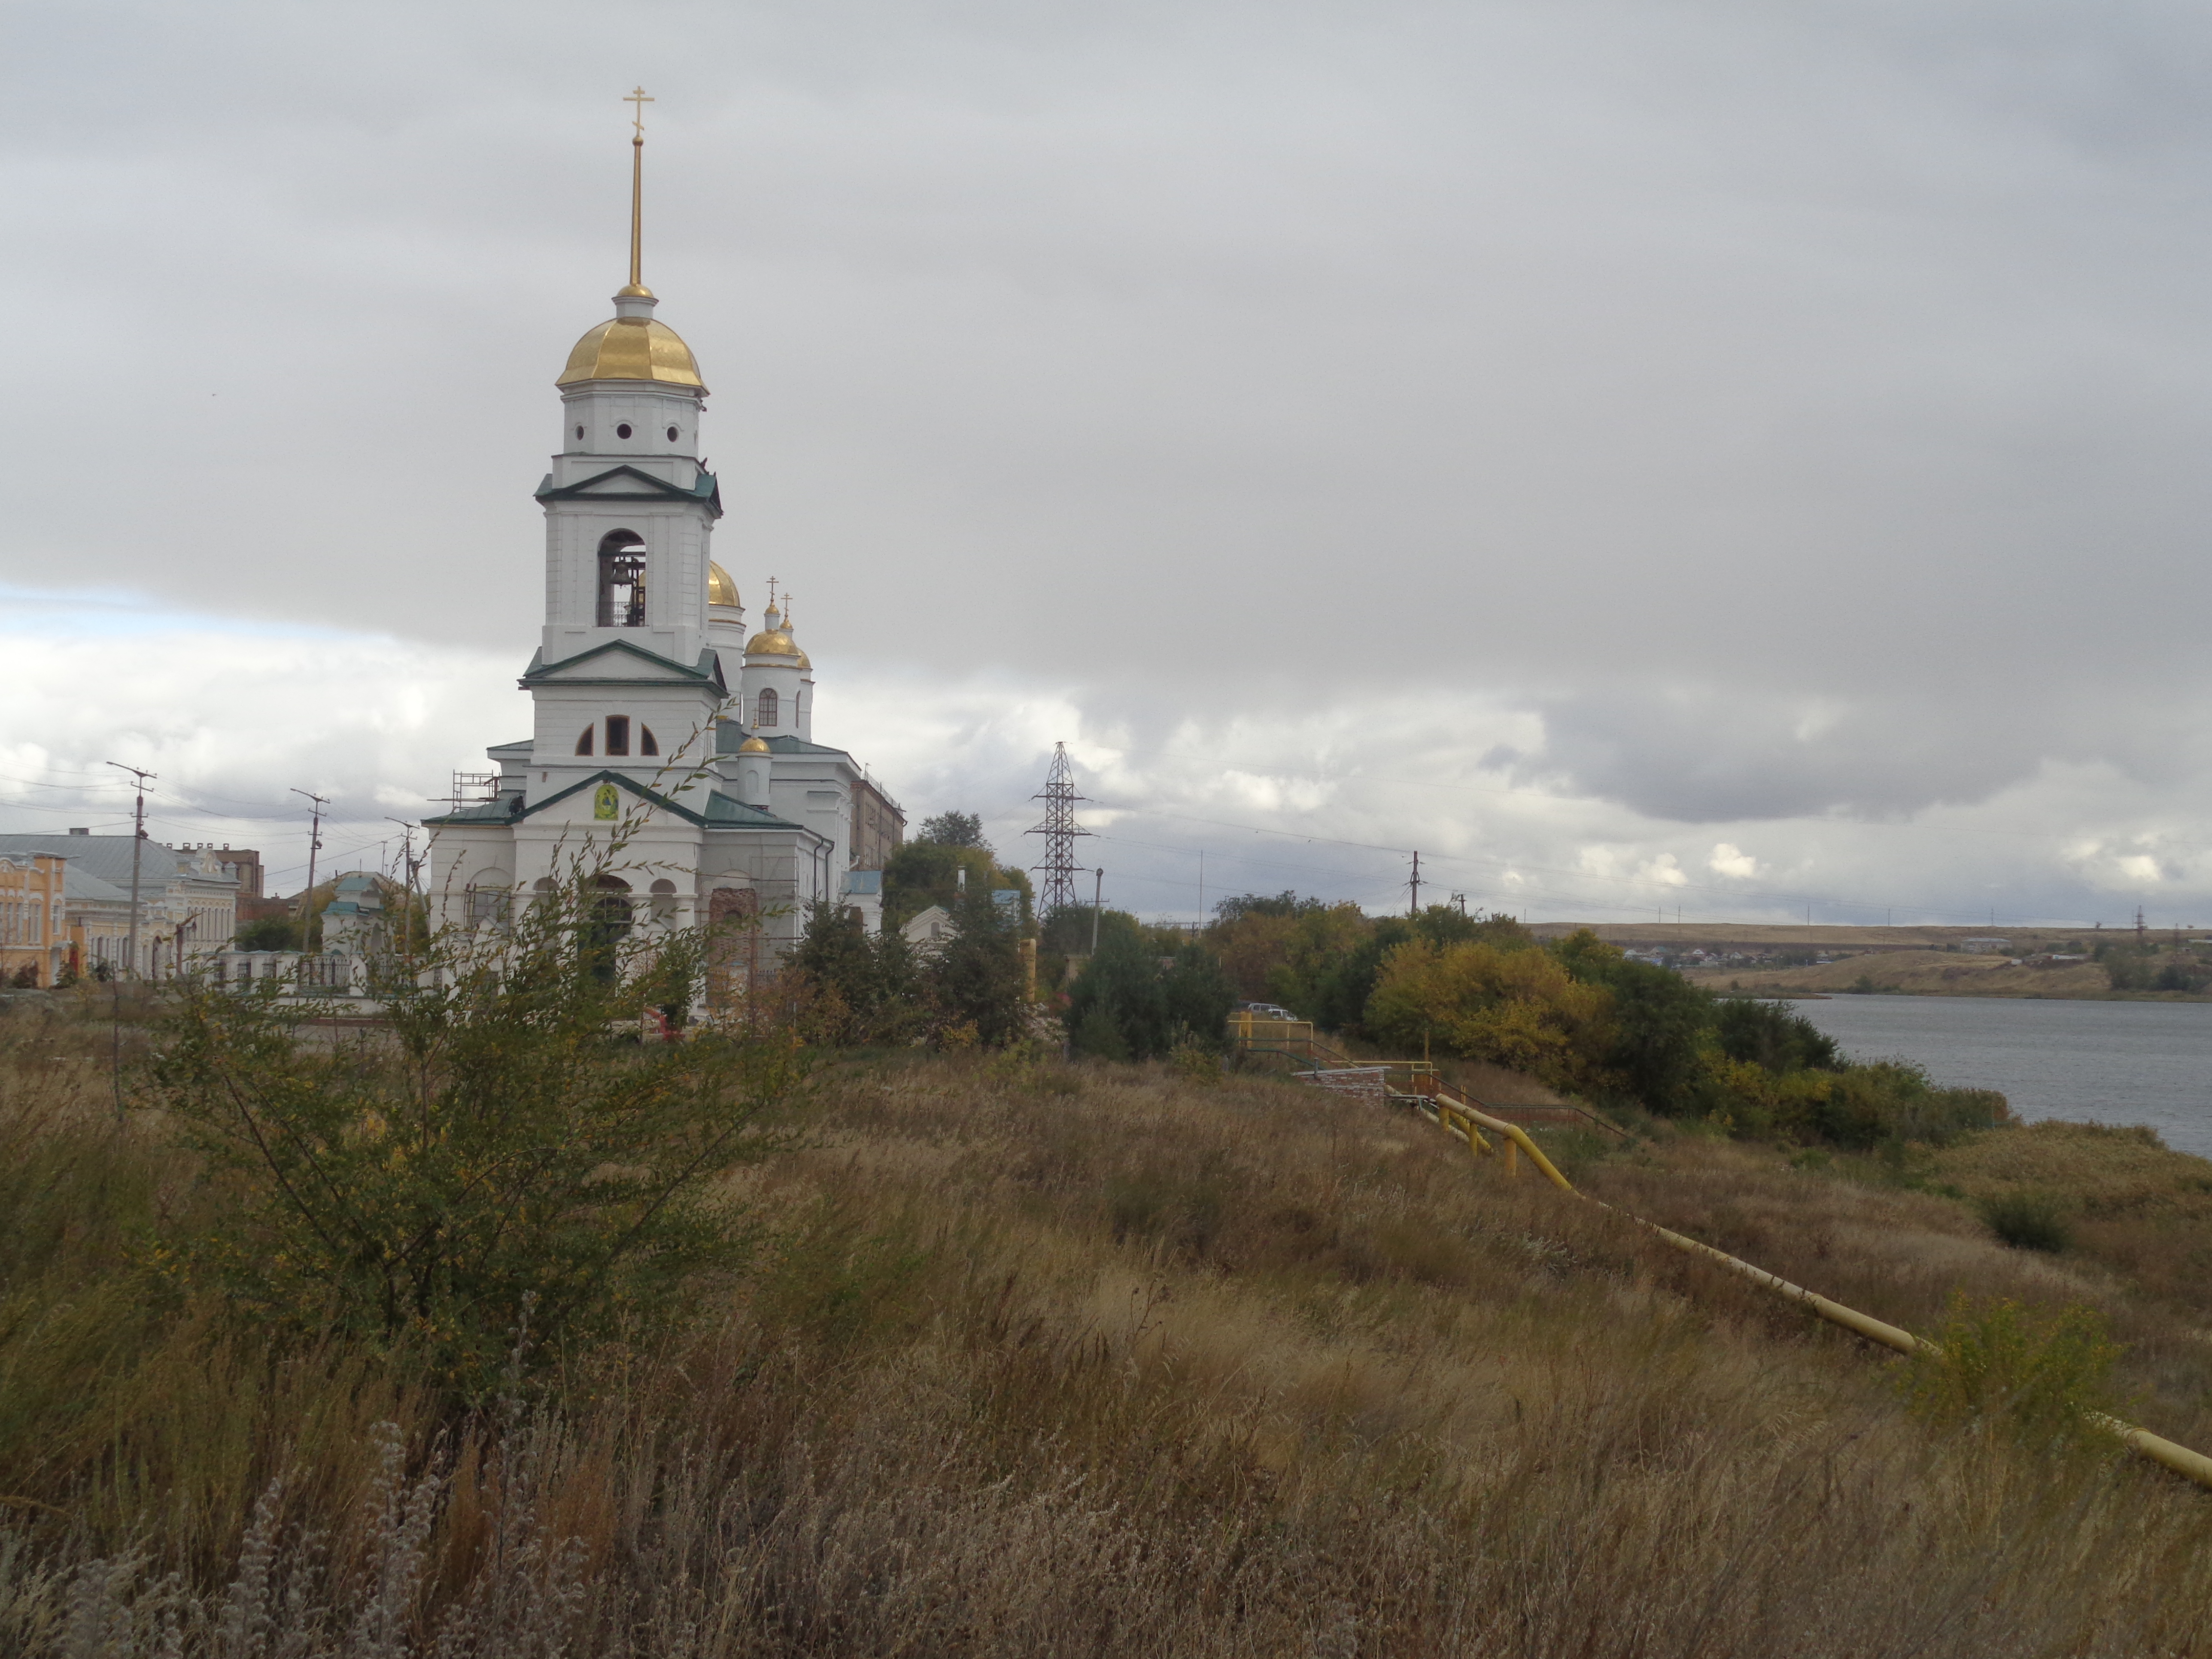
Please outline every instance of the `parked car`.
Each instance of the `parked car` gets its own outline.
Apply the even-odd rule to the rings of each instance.
[[[1297,1017],[1289,1011],[1277,1005],[1257,1002],[1248,1002],[1243,1006],[1243,1012],[1259,1018],[1293,1021]]]

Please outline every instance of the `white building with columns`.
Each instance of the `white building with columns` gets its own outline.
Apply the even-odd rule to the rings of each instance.
[[[738,587],[711,556],[712,531],[723,513],[716,479],[699,459],[707,387],[689,346],[654,314],[658,300],[641,282],[637,201],[642,140],[635,140],[631,279],[613,298],[615,315],[579,339],[559,377],[561,445],[536,493],[547,524],[541,644],[520,681],[535,707],[531,735],[486,750],[497,772],[484,800],[429,819],[434,921],[495,927],[515,898],[548,889],[618,830],[627,837],[604,882],[637,928],[678,927],[735,916],[762,918],[737,965],[738,979],[769,969],[796,938],[814,901],[851,906],[880,926],[879,868],[897,839],[898,810],[847,751],[813,741],[813,671],[772,590],[762,629],[747,639]]]

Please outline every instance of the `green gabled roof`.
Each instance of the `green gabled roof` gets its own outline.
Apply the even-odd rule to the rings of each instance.
[[[718,519],[723,513],[716,476],[702,469],[692,489],[686,490],[624,463],[571,485],[555,488],[550,473],[534,495],[540,501],[581,498],[596,501],[669,500],[704,503]],[[641,488],[616,493],[592,489],[593,486],[616,477],[633,482]]]
[[[679,678],[678,684],[686,681],[726,691],[727,688],[722,676],[718,654],[711,649],[702,650],[696,665],[688,666],[625,640],[609,640],[551,664],[545,663],[542,647],[535,654],[517,684],[525,690],[551,680],[556,672],[606,653],[625,654],[672,670]],[[572,685],[608,685],[669,684],[667,680],[608,674],[594,676],[563,676],[557,683]]]
[[[710,790],[700,807],[690,806],[642,784],[626,774],[604,769],[514,814],[516,821],[533,816],[572,796],[605,782],[612,782],[647,802],[701,827],[800,829],[799,825]]]
[[[471,824],[503,824],[514,822],[521,797],[507,794],[487,802],[458,809],[446,814],[426,817],[419,821],[425,826],[453,826]]]

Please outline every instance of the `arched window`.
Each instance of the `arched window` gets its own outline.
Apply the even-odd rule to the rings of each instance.
[[[470,925],[478,927],[504,927],[509,922],[511,896],[503,873],[489,871],[479,883],[469,887],[467,914]]]
[[[582,731],[576,742],[574,753],[579,756],[591,757],[594,751],[594,726],[587,725]]]
[[[639,753],[642,756],[659,756],[659,750],[656,738],[650,727],[641,723],[640,731]]]
[[[757,696],[755,726],[771,729],[778,724],[778,695],[774,689],[763,689]]]
[[[650,908],[653,922],[663,927],[672,927],[677,918],[677,895],[675,883],[665,878],[653,880],[650,889]]]
[[[604,536],[599,547],[599,591],[598,624],[604,627],[643,627],[646,622],[646,550],[642,538],[632,531],[617,530]]]
[[[611,714],[605,717],[605,754],[610,757],[628,756],[629,752],[630,723],[629,717]]]
[[[593,884],[598,891],[580,934],[580,956],[587,970],[604,982],[612,982],[618,975],[621,942],[629,933],[633,915],[629,884],[613,876],[602,874]]]

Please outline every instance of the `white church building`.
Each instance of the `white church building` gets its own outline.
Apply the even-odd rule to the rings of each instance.
[[[635,139],[630,280],[612,299],[616,314],[579,339],[559,377],[561,445],[535,495],[546,517],[544,617],[540,646],[520,681],[535,706],[531,735],[486,750],[497,770],[480,801],[429,819],[434,922],[495,927],[513,904],[563,879],[586,848],[619,830],[628,837],[603,884],[636,929],[677,928],[734,917],[760,917],[732,967],[736,983],[771,967],[799,935],[808,905],[822,900],[861,910],[872,931],[880,925],[880,871],[903,829],[898,808],[846,751],[813,740],[814,671],[772,588],[762,629],[747,638],[738,587],[709,550],[722,510],[716,478],[699,459],[706,386],[690,348],[655,313],[657,298],[642,284],[639,242],[642,131]]]

